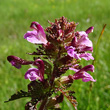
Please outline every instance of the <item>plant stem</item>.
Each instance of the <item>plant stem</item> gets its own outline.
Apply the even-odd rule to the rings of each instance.
[[[40,104],[39,110],[46,110],[46,108],[45,108],[48,98],[47,96],[43,101],[42,99],[41,106]]]
[[[60,59],[61,55],[61,47],[59,47],[59,50],[57,55],[53,64],[54,64],[53,72],[51,77],[50,80],[50,85],[53,86],[54,80],[56,76],[56,73],[60,73],[56,70],[58,70],[58,65],[55,63],[58,63],[58,59]]]

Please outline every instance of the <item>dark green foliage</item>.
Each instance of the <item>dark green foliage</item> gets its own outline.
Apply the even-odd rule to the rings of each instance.
[[[26,97],[30,97],[31,96],[30,93],[20,90],[21,91],[19,91],[12,95],[10,99],[7,101],[5,101],[5,103],[11,101],[22,98]]]

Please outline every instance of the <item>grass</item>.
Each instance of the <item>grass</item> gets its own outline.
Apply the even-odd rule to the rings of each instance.
[[[108,0],[90,0],[92,1],[86,0],[30,0],[2,0],[4,1],[0,1],[0,93],[0,110],[24,110],[24,107],[25,103],[30,99],[20,99],[12,102],[6,103],[3,102],[6,100],[16,91],[21,89],[26,90],[26,86],[25,85],[30,82],[29,81],[24,79],[24,74],[28,68],[28,66],[24,66],[22,69],[18,70],[10,65],[7,61],[6,59],[8,55],[13,55],[18,56],[25,59],[28,58],[28,59],[32,59],[32,58],[24,53],[28,52],[32,52],[35,48],[34,44],[29,43],[25,40],[23,38],[24,33],[29,29],[30,24],[32,21],[36,21],[40,23],[43,27],[47,27],[49,25],[47,21],[47,20],[54,21],[55,18],[60,18],[58,17],[64,16],[71,20],[72,21],[79,22],[79,24],[76,29],[81,31],[86,29],[91,26],[94,26],[94,32],[89,35],[90,39],[92,40],[94,44],[94,49],[97,41],[104,24],[107,24],[105,31],[100,42],[97,55],[96,68],[94,74],[91,75],[98,81],[93,84],[93,87],[91,93],[89,90],[90,82],[85,83],[80,80],[75,81],[73,85],[73,90],[75,90],[76,91],[75,96],[77,97],[78,105],[78,110],[109,110],[110,108],[110,67],[110,53],[109,55],[110,48],[109,43],[110,45],[110,13],[109,15],[110,9],[110,1]],[[74,109],[69,102],[65,99],[62,105],[62,110],[67,110],[69,105],[69,110],[74,110]],[[90,64],[91,64],[91,61],[86,63]],[[86,62],[82,62],[85,66]]]

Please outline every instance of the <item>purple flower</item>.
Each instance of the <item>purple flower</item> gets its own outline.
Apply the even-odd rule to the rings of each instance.
[[[14,56],[10,55],[12,56],[8,56],[7,59],[12,65],[13,66],[14,66],[19,69],[21,68],[21,65],[25,65],[32,64],[34,62],[32,61],[27,61],[18,57]]]
[[[30,27],[35,30],[31,31],[26,31],[28,32],[24,35],[24,39],[25,39],[30,42],[36,44],[45,44],[46,46],[47,42],[46,35],[41,25],[37,22],[32,22]]]
[[[40,81],[44,80],[40,77],[40,73],[38,69],[36,68],[29,68],[27,72],[25,74],[25,79],[29,79],[31,81],[35,81],[33,80],[39,79]]]
[[[91,81],[95,82],[96,80],[95,81],[91,75],[86,72],[89,71],[93,72],[94,70],[94,66],[92,65],[88,65],[78,71],[73,75],[73,79],[78,80],[76,79],[81,79],[82,77],[82,81],[85,82]]]
[[[36,68],[32,68],[28,69],[28,70],[25,74],[25,79],[30,79],[28,80],[33,81],[37,79],[41,81],[43,81],[44,77],[44,62],[40,59],[36,59],[38,60],[34,60],[36,61],[32,64],[38,67],[38,69]]]
[[[67,46],[69,47],[66,47],[67,52],[69,56],[77,59],[80,59],[79,54],[78,55],[76,50],[75,52],[75,47],[71,46]]]
[[[89,34],[92,30],[93,32],[93,27],[90,27],[90,28],[86,30],[86,33],[85,31],[77,32],[76,32],[74,37],[73,38],[70,46],[66,47],[66,48],[68,55],[76,59],[81,59],[82,58],[86,60],[88,60],[92,59],[93,60],[94,59],[91,53],[87,53],[87,51],[89,51],[93,52],[93,45],[91,41],[90,41],[88,37],[88,32]]]

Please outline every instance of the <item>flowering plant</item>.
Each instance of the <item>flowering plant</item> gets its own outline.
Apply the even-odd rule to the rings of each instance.
[[[11,97],[7,102],[10,101],[25,97],[31,97],[30,101],[26,103],[25,108],[25,110],[35,110],[38,108],[37,105],[40,101],[40,104],[39,110],[46,110],[51,109],[60,110],[60,108],[59,104],[63,101],[65,95],[67,97],[70,102],[71,102],[75,109],[77,109],[77,102],[75,96],[74,98],[74,93],[76,93],[72,90],[68,90],[68,89],[75,80],[80,79],[84,82],[92,81],[94,82],[97,80],[94,80],[92,76],[88,73],[87,72],[89,71],[94,72],[94,66],[92,65],[88,65],[84,67],[82,67],[80,63],[81,59],[90,60],[94,60],[94,58],[92,55],[93,49],[93,45],[91,41],[88,37],[88,34],[93,31],[93,27],[88,28],[86,31],[79,31],[75,32],[76,27],[78,24],[74,22],[70,22],[64,17],[59,18],[61,19],[55,19],[54,23],[49,21],[49,22],[51,26],[46,28],[44,32],[44,30],[42,26],[37,22],[32,22],[30,28],[34,30],[30,31],[26,31],[28,32],[24,35],[24,39],[36,45],[37,45],[36,51],[27,54],[31,55],[35,56],[32,61],[25,60],[15,56],[11,55],[7,57],[7,59],[12,65],[13,66],[19,69],[20,69],[22,65],[32,65],[33,67],[28,69],[24,76],[25,79],[29,79],[31,81],[28,85],[28,91],[19,91],[13,95]],[[67,76],[63,75],[69,70],[73,71],[73,74]]]

